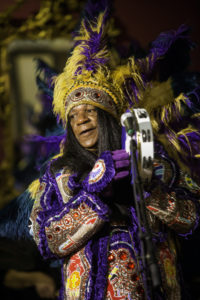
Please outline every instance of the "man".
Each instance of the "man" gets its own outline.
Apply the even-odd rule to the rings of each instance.
[[[126,66],[119,66],[114,69],[108,64],[110,54],[105,45],[106,13],[101,13],[95,22],[83,20],[79,34],[76,38],[75,47],[62,73],[56,78],[53,103],[54,111],[67,129],[65,143],[59,157],[52,159],[48,164],[44,175],[30,186],[29,191],[34,202],[30,220],[30,232],[33,236],[43,257],[52,259],[63,258],[62,281],[63,285],[60,292],[60,299],[151,299],[152,291],[146,285],[146,272],[141,267],[141,247],[138,232],[138,222],[131,192],[130,165],[129,155],[121,147],[121,129],[119,122],[121,114],[129,107],[147,107],[151,117],[154,133],[156,137],[155,150],[154,170],[151,182],[148,186],[143,185],[147,212],[153,236],[154,245],[162,280],[162,285],[159,291],[153,292],[155,299],[181,299],[181,284],[177,264],[177,254],[174,236],[175,232],[181,235],[188,235],[197,225],[197,214],[195,202],[199,199],[199,187],[191,180],[186,167],[179,168],[181,157],[176,164],[170,155],[177,146],[175,157],[178,157],[178,133],[170,131],[170,123],[176,116],[172,108],[176,108],[180,114],[180,102],[188,104],[183,95],[174,101],[170,80],[160,84],[154,81],[148,82],[155,61],[166,52],[169,45],[161,51],[153,53],[146,59],[136,62],[132,57]],[[168,130],[165,138],[163,133],[164,129]],[[173,133],[173,139],[168,138]],[[162,145],[167,146],[165,151]],[[161,123],[158,119],[162,116]]]

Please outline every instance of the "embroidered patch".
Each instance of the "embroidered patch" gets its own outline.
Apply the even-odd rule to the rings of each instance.
[[[108,274],[107,291],[107,295],[106,299],[112,300],[133,299],[140,300],[138,299],[143,299],[144,294],[144,290],[141,282],[140,281],[139,273],[138,273],[136,263],[132,257],[128,249],[124,248],[120,248],[118,249],[113,249],[109,251],[108,260],[108,267],[109,265]]]
[[[95,163],[94,167],[90,173],[88,182],[90,183],[88,184],[92,184],[97,182],[102,179],[103,176],[106,170],[106,166],[104,160],[102,159],[100,159]]]
[[[165,170],[164,165],[156,163],[154,163],[154,172],[155,176],[159,178],[160,180],[164,181],[164,174]]]
[[[71,257],[67,269],[67,281],[66,283],[67,299],[80,299],[80,295],[84,299],[83,291],[85,291],[86,284],[88,279],[90,266],[84,254],[83,250],[79,252]]]
[[[65,167],[61,172],[57,172],[56,175],[56,180],[61,194],[64,202],[68,202],[72,195],[72,191],[71,190],[68,186],[68,183],[70,175],[71,175]]]
[[[72,290],[79,289],[81,279],[80,278],[80,272],[76,271],[74,271],[68,279],[67,282],[67,287]]]
[[[71,251],[73,251],[69,249],[73,249],[79,248],[81,243],[83,243],[89,239],[89,237],[93,235],[98,227],[103,223],[103,220],[98,217],[97,213],[92,210],[87,204],[83,203],[77,208],[72,209],[58,221],[52,221],[49,227],[45,227],[45,229],[49,247],[53,253],[57,253],[64,256]]]

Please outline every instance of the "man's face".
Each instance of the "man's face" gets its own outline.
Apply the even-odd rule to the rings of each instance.
[[[82,104],[80,105],[73,107],[69,113],[69,121],[71,125],[74,134],[77,140],[80,144],[83,147],[90,151],[92,151],[96,148],[98,140],[98,129],[97,112],[95,107],[91,105],[87,104]]]

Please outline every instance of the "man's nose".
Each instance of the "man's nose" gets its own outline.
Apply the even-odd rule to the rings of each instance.
[[[86,111],[81,111],[83,112],[79,112],[77,120],[77,125],[80,125],[89,121],[88,115]]]

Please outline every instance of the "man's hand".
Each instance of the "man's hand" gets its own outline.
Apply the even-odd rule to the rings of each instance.
[[[118,150],[112,151],[112,157],[114,162],[116,174],[115,175],[114,180],[118,180],[122,179],[126,177],[130,174],[130,159],[129,155],[125,150],[121,149],[122,150]]]

